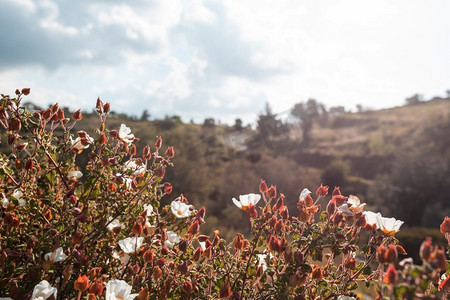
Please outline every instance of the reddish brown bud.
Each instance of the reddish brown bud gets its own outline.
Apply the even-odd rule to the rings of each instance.
[[[58,112],[59,107],[58,103],[56,103],[50,107],[52,113],[55,114]]]
[[[80,275],[76,281],[74,283],[74,288],[79,291],[83,292],[87,290],[89,287],[89,280],[87,276],[85,275]]]
[[[22,89],[21,93],[26,96],[30,94],[30,90],[32,89],[28,88],[22,88]]]
[[[181,288],[181,289],[184,293],[189,295],[190,294],[193,292],[193,288],[192,283],[189,282],[189,281],[185,281],[187,282],[184,282]]]
[[[188,268],[187,261],[183,261],[177,265],[177,267],[178,271],[182,274],[186,274],[188,270]]]
[[[82,119],[82,114],[80,108],[79,110],[75,111],[72,116],[73,119],[78,121]]]
[[[383,282],[390,285],[394,285],[396,283],[397,279],[397,273],[395,268],[394,265],[391,264],[388,269],[383,278]]]
[[[445,217],[445,218],[441,224],[440,226],[440,230],[442,234],[445,234],[450,233],[450,219],[449,217]]]
[[[430,264],[436,269],[440,271],[445,271],[447,268],[447,263],[446,256],[443,250],[436,247],[434,251],[430,256]]]
[[[169,146],[166,151],[165,154],[165,156],[169,158],[173,158],[174,156],[174,150],[172,146]]]
[[[155,146],[156,150],[160,149],[162,145],[162,138],[160,137],[159,136],[156,142],[155,141]]]
[[[230,285],[227,281],[227,283],[223,285],[220,289],[219,294],[219,298],[226,299],[231,297],[232,293],[230,286]]]
[[[101,101],[99,97],[97,100],[96,106],[96,110],[99,114],[103,114],[104,112],[103,105],[104,105],[102,101]]]
[[[58,118],[59,120],[63,120],[65,119],[65,115],[63,110],[61,109],[59,109],[58,112]]]
[[[271,187],[267,190],[266,195],[270,198],[276,198],[277,194],[276,187],[277,186],[271,185]]]
[[[420,247],[419,254],[421,258],[423,261],[427,261],[429,259],[432,250],[431,237],[427,237],[425,241],[423,241]]]
[[[198,247],[194,253],[193,258],[194,261],[198,261],[199,260],[201,255],[202,255],[203,251],[201,247]]]
[[[311,277],[313,280],[317,280],[318,281],[322,280],[323,276],[323,272],[321,268],[318,266],[313,266],[312,272],[311,273]]]
[[[153,276],[155,279],[156,280],[162,277],[162,271],[160,267],[159,266],[155,266],[153,270]]]
[[[144,261],[148,263],[152,263],[154,258],[154,254],[152,250],[150,249],[148,249],[148,250],[144,252],[143,257]]]
[[[84,237],[84,234],[80,233],[82,232],[77,232],[73,235],[72,240],[72,242],[74,245],[78,244],[82,244],[81,243]]]
[[[101,132],[99,137],[98,142],[99,144],[103,145],[107,143],[107,138],[104,132]]]
[[[164,188],[164,192],[168,195],[172,193],[173,187],[170,185],[169,185]]]
[[[149,298],[149,294],[150,294],[148,289],[149,288],[146,287],[142,288],[138,294],[137,298],[135,299],[140,300],[148,300]]]
[[[211,259],[213,250],[211,245],[210,247],[206,248],[203,253],[202,256],[203,256],[208,259]]]
[[[339,187],[335,187],[333,191],[332,196],[341,195],[340,188]]]
[[[305,198],[304,200],[307,207],[309,207],[313,205],[314,201],[312,198],[310,194],[308,194]]]
[[[287,220],[289,218],[289,214],[288,209],[287,207],[283,207],[285,208],[281,211],[280,215],[282,216],[283,220]]]
[[[157,265],[162,268],[165,264],[165,262],[166,262],[164,258],[159,258],[156,262]]]
[[[165,167],[161,165],[154,171],[155,176],[162,178],[164,177],[165,173]]]
[[[396,246],[397,245],[391,244],[389,245],[388,246],[387,251],[385,255],[386,255],[386,261],[389,263],[393,263],[397,260],[398,256],[398,254]]]
[[[255,206],[250,204],[248,207],[247,211],[245,212],[247,212],[247,216],[251,219],[253,218],[257,218],[258,214]]]
[[[129,148],[129,154],[134,156],[135,154],[136,156],[137,151],[136,147],[137,146],[133,145]]]
[[[28,159],[25,165],[26,170],[31,170],[33,167],[33,161],[30,159]]]
[[[17,131],[21,129],[21,123],[20,119],[11,119],[8,124],[8,129],[13,131]]]
[[[351,257],[347,259],[344,264],[345,267],[351,270],[354,270],[356,267],[356,259],[353,257]]]
[[[268,187],[265,181],[261,179],[259,188],[261,193],[263,193],[267,192],[268,188]]]
[[[198,210],[196,214],[195,213],[195,218],[199,218],[203,219],[205,216],[205,214],[206,210],[204,206],[199,210]]]
[[[384,264],[388,262],[386,258],[387,250],[386,246],[382,245],[380,245],[377,249],[377,257],[378,261],[382,264]]]
[[[319,188],[318,188],[316,192],[319,196],[324,197],[328,194],[328,188],[330,187],[326,186],[322,186],[324,185],[322,183]]]
[[[149,146],[147,144],[143,149],[143,156],[142,154],[143,159],[150,159],[151,157],[151,151]]]
[[[336,209],[335,201],[332,199],[331,199],[328,204],[326,208],[328,215],[331,216],[333,215]]]
[[[198,233],[199,231],[199,224],[198,220],[196,220],[189,226],[188,231],[191,235],[194,235]]]
[[[110,103],[108,102],[104,104],[103,109],[105,114],[108,114],[110,111]]]
[[[275,210],[280,211],[283,209],[284,205],[284,200],[285,196],[282,194],[280,194],[280,196],[277,201],[275,205]]]
[[[102,281],[100,280],[96,280],[91,286],[89,290],[89,292],[95,295],[99,295],[99,296],[103,294],[104,289],[104,285]]]
[[[303,253],[299,250],[296,250],[294,253],[294,258],[298,265],[300,265],[304,263],[304,257]]]

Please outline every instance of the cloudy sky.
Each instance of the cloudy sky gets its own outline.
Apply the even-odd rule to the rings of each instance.
[[[192,118],[199,122],[209,116],[228,123],[239,117],[253,123],[257,113],[262,112],[266,102],[270,103],[274,112],[284,112],[296,103],[313,97],[328,106],[343,105],[352,110],[357,103],[373,109],[403,104],[405,97],[421,92],[426,98],[445,95],[445,91],[450,88],[450,1],[388,0],[369,1],[355,0],[331,1],[247,0],[243,1],[191,0],[137,0],[131,1],[109,0],[0,0],[0,92],[13,94],[15,88],[32,87],[32,94],[27,98],[42,106],[55,102],[74,108],[92,109],[97,97],[110,102],[113,110],[139,116],[145,108],[154,116],[180,114],[186,122]]]

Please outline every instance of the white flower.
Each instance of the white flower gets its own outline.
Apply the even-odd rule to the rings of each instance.
[[[370,226],[376,225],[377,228],[379,228],[379,219],[381,218],[381,214],[380,213],[376,213],[369,211],[365,211],[364,214],[366,221],[367,224],[372,225]]]
[[[350,208],[355,214],[361,213],[362,212],[364,207],[367,204],[363,203],[360,203],[360,199],[358,197],[351,195],[350,195],[347,201],[347,203],[351,205]]]
[[[341,296],[338,296],[337,300],[355,300],[358,298],[343,295],[339,295]]]
[[[115,280],[110,280],[106,285],[106,289],[105,296],[106,300],[131,300],[135,298],[138,294],[131,294],[131,289],[133,288],[124,281],[122,280],[113,279]]]
[[[413,265],[414,262],[412,257],[407,257],[409,258],[406,258],[402,260],[399,262],[399,266],[404,267],[409,264],[412,265]]]
[[[150,217],[152,217],[154,215],[153,210],[153,206],[150,204],[145,204],[144,206],[143,204],[143,209],[146,210],[147,214],[146,217],[146,221],[145,225],[150,228],[151,228],[155,227],[155,224],[150,223]]]
[[[146,169],[145,165],[142,165],[142,164],[138,166],[135,160],[127,160],[129,161],[125,162],[124,166],[126,170],[131,170],[135,176],[141,176],[145,174]]]
[[[369,211],[365,212],[364,212],[366,223],[370,225],[376,225],[377,229],[381,230],[386,234],[391,236],[398,232],[400,228],[404,222],[399,220],[397,220],[394,218],[388,218],[384,217],[379,213],[375,213]]]
[[[18,200],[18,201],[19,206],[23,206],[27,203],[26,202],[22,197],[23,197],[23,192],[21,190],[17,189],[13,192],[12,196]],[[9,200],[8,203],[9,205]]]
[[[346,203],[345,203],[340,206],[339,205],[338,212],[339,213],[340,213],[344,215],[346,217],[350,217],[355,215],[355,213],[351,210],[350,209]]]
[[[134,140],[134,134],[131,134],[131,129],[124,124],[121,124],[119,131],[119,139],[128,144],[131,144]]]
[[[175,232],[171,231],[167,231],[168,238],[165,242],[166,247],[173,248],[175,244],[180,242],[181,238]]]
[[[5,196],[2,200],[2,205],[5,209],[6,208],[8,207],[10,202],[9,201]]]
[[[122,229],[126,228],[125,227],[125,225],[121,223],[120,222],[117,218],[112,221],[112,222],[107,225],[107,229],[111,232],[113,232],[114,228],[119,227]],[[110,217],[109,216],[108,221],[111,221],[112,219],[112,217]]]
[[[137,251],[142,246],[144,239],[143,237],[130,237],[119,241],[119,245],[122,250],[127,254],[133,253]]]
[[[64,261],[67,257],[67,256],[64,252],[62,247],[59,247],[53,252],[48,253],[44,255],[45,260],[50,261],[57,262]]]
[[[206,250],[206,242],[204,242],[198,241],[199,244],[201,249],[204,251]]]
[[[190,205],[187,204],[180,201],[174,200],[171,204],[171,210],[175,217],[180,218],[185,218],[190,216],[191,214]]]
[[[234,197],[232,200],[235,205],[241,209],[245,211],[251,206],[255,206],[259,201],[261,197],[261,195],[259,194],[249,193],[251,194],[241,195],[239,197],[239,201],[237,201]]]
[[[267,268],[267,266],[266,259],[267,255],[265,254],[257,254],[258,259],[259,261],[258,266],[262,266],[264,272]]]
[[[304,188],[300,194],[299,198],[302,200],[305,200],[306,197],[311,194],[311,190],[310,192],[307,188]]]
[[[131,187],[131,185],[133,180],[131,178],[127,177],[120,173],[116,173],[115,177],[120,177],[124,180],[124,184],[126,189],[130,189]]]
[[[88,143],[87,145],[83,145],[82,141],[83,140],[79,137],[74,140],[70,136],[70,141],[73,149],[77,150],[80,154],[83,149],[86,149],[90,146],[88,145],[94,143],[94,139],[88,135],[86,133],[86,139]]]
[[[397,232],[398,232],[400,228],[404,222],[399,220],[394,219],[396,218],[391,218],[381,217],[379,221],[379,228],[386,234],[392,236]]]
[[[57,298],[57,290],[56,288],[51,286],[46,280],[41,281],[38,285],[36,285],[33,291],[31,299],[34,300],[43,300],[47,299],[51,296],[54,295],[55,299]]]
[[[71,180],[75,181],[76,180],[82,177],[83,175],[83,173],[79,171],[70,171],[67,176],[68,179]]]
[[[119,254],[117,251],[113,251],[112,255],[113,257],[114,258],[120,260],[123,264],[127,264],[130,258],[130,256],[128,254],[124,253],[123,252]]]

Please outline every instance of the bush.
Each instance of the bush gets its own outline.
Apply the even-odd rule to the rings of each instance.
[[[175,152],[171,146],[163,149],[161,136],[152,147],[147,145],[139,152],[135,144],[137,139],[126,125],[110,130],[106,126],[110,106],[98,99],[96,107],[100,126],[91,134],[80,130],[74,135],[71,130],[82,118],[81,111],[76,111],[69,120],[57,103],[47,109],[31,113],[21,106],[21,99],[31,91],[22,88],[14,99],[3,95],[0,104],[0,125],[4,128],[10,152],[0,156],[0,217],[0,296],[16,299],[82,299],[172,299],[221,298],[244,299],[318,299],[355,299],[359,282],[374,287],[380,296],[403,297],[413,295],[443,296],[448,287],[446,278],[439,282],[439,277],[446,269],[446,258],[441,249],[430,247],[428,257],[423,256],[423,266],[396,271],[393,264],[402,248],[394,236],[403,222],[362,210],[364,206],[354,195],[347,199],[337,187],[327,201],[328,187],[319,187],[316,200],[306,188],[301,192],[297,205],[297,214],[291,216],[284,195],[277,192],[276,186],[268,186],[261,180],[260,193],[243,195],[232,201],[249,219],[250,235],[236,234],[231,243],[226,242],[216,230],[212,236],[201,235],[200,227],[205,221],[206,208],[195,209],[183,195],[172,197],[172,185],[164,180],[166,169],[171,166]],[[361,231],[367,231],[369,238],[366,246],[357,247]],[[445,219],[440,231],[450,240],[450,220]],[[78,157],[82,152],[88,154],[86,168],[77,167]],[[168,206],[160,205],[167,198],[172,200]],[[327,202],[325,211],[319,208]],[[409,273],[414,280],[408,280]]]

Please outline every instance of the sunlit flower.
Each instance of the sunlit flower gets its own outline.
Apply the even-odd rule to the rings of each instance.
[[[83,175],[83,173],[79,171],[70,171],[67,176],[68,179],[71,180],[75,181],[76,180],[82,177]]]
[[[258,260],[258,266],[261,266],[263,269],[263,271],[266,271],[267,267],[267,261],[266,263],[267,255],[268,254],[257,254]],[[269,260],[272,256],[271,253],[270,255],[269,253]]]
[[[155,227],[155,224],[150,223],[150,219],[153,215],[154,216],[153,210],[153,206],[150,204],[145,204],[144,206],[143,204],[143,209],[147,211],[146,221],[145,225],[150,228]]]
[[[115,280],[110,280],[106,285],[106,289],[105,296],[106,300],[131,300],[135,298],[138,294],[131,294],[131,289],[133,288],[124,281],[122,280],[113,279]]]
[[[113,257],[114,258],[120,260],[123,264],[127,264],[130,258],[131,257],[127,254],[122,252],[120,253],[116,252],[118,251],[113,251],[112,255]]]
[[[118,135],[119,135],[119,139],[128,144],[131,144],[134,140],[134,134],[131,133],[131,129],[124,124],[121,124]]]
[[[356,214],[361,213],[363,210],[365,205],[366,205],[365,203],[361,203],[359,198],[357,196],[351,195],[350,195],[347,201],[347,204],[351,205],[349,208]]]
[[[342,213],[345,217],[350,217],[355,215],[355,212],[354,212],[349,208],[347,204],[342,204],[344,205],[339,206],[338,211],[338,213]]]
[[[133,253],[138,251],[141,246],[142,246],[144,239],[143,237],[130,237],[119,241],[119,245],[122,250],[127,254]]]
[[[396,218],[391,218],[381,217],[379,221],[379,228],[386,234],[391,236],[398,232],[400,228],[404,222],[399,220],[394,219]]]
[[[170,248],[173,248],[175,244],[179,243],[181,239],[175,232],[171,231],[167,231],[168,239],[165,241],[165,245]]]
[[[364,214],[366,219],[366,223],[370,225],[376,225],[377,229],[381,230],[386,234],[391,236],[398,232],[400,228],[404,222],[399,220],[397,220],[394,218],[388,218],[384,217],[379,213],[374,213],[369,211],[365,211]]]
[[[407,257],[409,258],[406,258],[402,260],[399,262],[399,266],[404,267],[409,264],[409,265],[413,265],[414,262],[412,257]]]
[[[24,194],[23,193],[21,190],[17,189],[13,192],[12,196],[18,200],[19,207],[20,206],[24,206],[26,203],[26,201],[22,198]],[[8,203],[9,205],[9,200]]]
[[[57,262],[64,261],[67,257],[67,256],[64,252],[62,247],[59,247],[53,252],[48,253],[44,255],[45,260],[50,261]]]
[[[175,217],[180,218],[185,218],[190,216],[191,214],[190,205],[187,204],[180,201],[173,200],[171,204],[171,210]]]
[[[47,299],[53,295],[54,295],[55,299],[57,298],[57,290],[56,288],[51,286],[49,282],[45,280],[42,281],[36,285],[33,291],[31,299],[34,300],[43,300]]]
[[[299,198],[302,200],[305,200],[307,196],[311,194],[311,191],[308,190],[310,189],[304,188],[300,194]]]
[[[107,225],[107,229],[112,232],[113,232],[114,228],[119,227],[122,229],[126,228],[125,227],[124,223],[123,225],[117,218],[112,221],[112,222]],[[110,217],[109,216],[108,221],[111,221],[112,219],[112,217]]]
[[[241,195],[239,197],[239,201],[234,198],[232,200],[235,205],[241,209],[245,211],[246,211],[251,207],[249,206],[254,206],[257,204],[261,197],[261,195],[259,194],[249,193],[251,194]]]
[[[89,144],[93,144],[94,143],[94,139],[88,135],[86,133],[86,139],[85,139],[88,143],[87,145],[83,145],[82,139],[79,137],[74,140],[70,136],[70,140],[72,148],[73,149],[77,151],[75,152],[82,153],[80,152],[84,149],[87,149],[89,146]]]
[[[125,169],[130,170],[132,171],[134,176],[141,176],[145,174],[146,169],[145,165],[138,165],[135,160],[128,160],[124,165]]]

